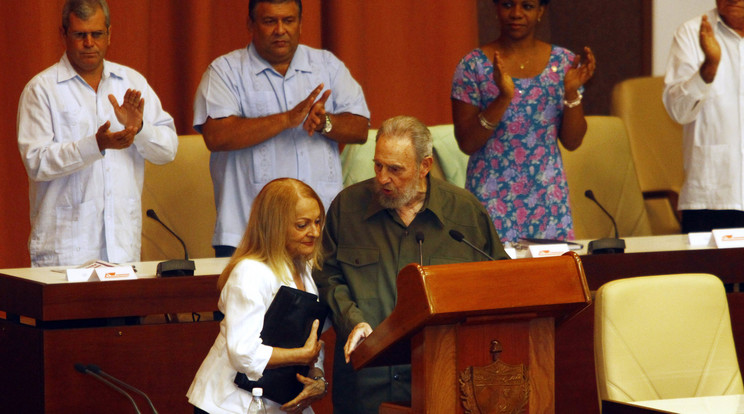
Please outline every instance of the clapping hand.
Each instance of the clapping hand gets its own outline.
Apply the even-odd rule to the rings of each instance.
[[[141,92],[132,89],[128,89],[125,94],[121,105],[119,105],[114,95],[108,95],[109,100],[113,106],[115,115],[117,119],[124,127],[126,129],[134,128],[137,133],[142,128],[143,115],[145,100],[141,96]]]
[[[331,90],[326,90],[323,94],[311,107],[303,126],[303,129],[307,132],[309,136],[312,136],[314,132],[320,130],[325,124],[325,117],[326,115],[325,104],[331,93]]]
[[[328,90],[316,101],[316,99],[325,85],[321,83],[302,101],[286,113],[288,117],[290,127],[295,127],[303,123],[303,127],[311,136],[321,123],[325,123],[325,103],[332,91]]]
[[[500,95],[510,99],[513,97],[515,88],[512,77],[504,71],[504,63],[499,54],[496,50],[493,57],[493,79],[499,90]]]
[[[142,127],[144,106],[145,102],[141,97],[141,92],[129,88],[126,92],[121,105],[117,102],[115,95],[108,95],[109,100],[113,107],[115,115],[118,121],[124,126],[123,130],[116,132],[110,132],[109,130],[111,123],[108,121],[100,126],[96,134],[96,138],[100,152],[109,149],[125,149],[132,145],[135,136]]]
[[[700,73],[703,79],[707,84],[713,81],[717,72],[717,68],[721,58],[721,47],[714,35],[713,29],[706,15],[703,14],[700,29],[699,42],[705,57]]]
[[[584,47],[582,53],[576,55],[572,64],[566,73],[564,80],[565,96],[576,96],[578,89],[591,79],[596,68],[596,61],[592,51],[589,47]]]

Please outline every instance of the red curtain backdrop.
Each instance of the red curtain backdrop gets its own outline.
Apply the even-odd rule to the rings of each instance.
[[[401,114],[413,115],[430,125],[451,123],[449,91],[453,70],[460,58],[477,44],[476,1],[344,0],[304,0],[302,43],[330,50],[343,60],[363,87],[372,116],[372,126],[377,127],[384,119]],[[145,75],[159,96],[165,109],[174,117],[179,135],[195,133],[191,127],[193,95],[204,70],[213,59],[232,50],[243,47],[250,41],[246,26],[248,0],[109,0],[112,30],[112,42],[107,59],[133,67]],[[64,51],[59,35],[62,0],[28,0],[23,2],[3,1],[5,19],[0,35],[2,59],[0,113],[3,124],[0,155],[0,268],[29,266],[27,239],[30,230],[27,177],[17,149],[16,128],[17,103],[23,87],[34,75],[58,61]]]

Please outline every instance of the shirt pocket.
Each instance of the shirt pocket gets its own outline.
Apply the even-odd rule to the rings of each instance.
[[[718,145],[697,145],[693,147],[693,153],[692,160],[694,160],[693,168],[698,174],[689,174],[690,185],[697,188],[707,190],[714,188],[718,191],[724,192],[731,190],[730,154],[730,146],[726,144],[720,144]]]
[[[79,263],[81,258],[86,259],[90,257],[97,257],[99,252],[103,226],[97,207],[96,200],[90,200],[76,205],[60,205],[55,208],[55,219],[54,250],[60,257],[62,263]]]
[[[353,296],[358,299],[371,298],[376,298],[378,290],[378,280],[380,268],[379,264],[380,260],[380,251],[376,248],[352,247],[339,247],[337,251],[337,260],[346,278],[347,284],[352,292]]]
[[[277,96],[274,92],[268,91],[259,91],[257,92],[253,91],[246,95],[245,108],[248,108],[248,112],[244,116],[251,118],[262,117],[283,112],[279,105]]]
[[[54,139],[57,142],[76,141],[83,137],[82,133],[87,123],[83,118],[82,107],[75,105],[71,105],[64,108],[60,111],[60,122],[59,129],[55,128],[55,130],[60,132],[55,134]]]

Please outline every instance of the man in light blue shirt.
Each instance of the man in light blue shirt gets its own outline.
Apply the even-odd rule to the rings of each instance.
[[[172,117],[162,109],[159,99],[142,75],[127,67],[104,60],[110,41],[110,23],[108,7],[105,0],[68,0],[63,9],[60,33],[67,50],[59,62],[34,77],[25,87],[19,102],[17,125],[19,150],[29,178],[31,232],[29,246],[32,266],[74,266],[98,259],[114,262],[135,262],[140,260],[141,234],[141,199],[145,160],[158,164],[170,163],[176,155],[178,139]]]
[[[302,5],[300,0],[251,0],[249,4],[249,30],[253,39],[248,46],[217,58],[206,71],[197,90],[194,106],[194,128],[204,136],[205,143],[211,152],[210,169],[214,186],[217,221],[212,242],[217,256],[230,256],[238,244],[247,224],[252,201],[263,186],[274,178],[291,177],[307,182],[319,195],[326,207],[343,186],[338,144],[361,143],[366,141],[369,125],[369,112],[362,90],[343,63],[330,52],[299,45]]]

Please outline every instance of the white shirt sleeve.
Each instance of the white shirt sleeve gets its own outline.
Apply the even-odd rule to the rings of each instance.
[[[272,347],[263,344],[260,336],[266,311],[279,287],[279,281],[265,264],[251,260],[243,260],[235,266],[221,294],[221,300],[224,304],[226,338],[227,342],[227,351],[230,362],[237,371],[245,373],[250,380],[258,380],[268,363],[273,351]]]
[[[48,181],[71,174],[85,168],[95,161],[101,159],[103,155],[99,150],[95,135],[90,135],[82,137],[66,135],[60,139],[60,131],[54,131],[54,125],[63,132],[74,131],[74,126],[80,120],[79,109],[77,103],[64,101],[69,97],[56,95],[44,85],[44,79],[37,77],[25,87],[20,99],[17,122],[18,144],[21,157],[30,179],[37,182]],[[58,113],[59,100],[69,111]]]
[[[683,125],[694,121],[698,116],[702,107],[701,103],[710,90],[710,85],[706,84],[700,75],[700,68],[704,60],[704,55],[699,43],[699,29],[701,18],[682,25],[675,33],[666,72],[663,99],[664,104],[671,118]],[[716,24],[714,19],[711,24]]]
[[[134,138],[134,145],[141,156],[153,164],[160,165],[173,161],[176,155],[178,146],[178,138],[173,119],[167,112],[163,110],[160,100],[150,87],[146,84],[146,89],[142,91],[145,105],[142,128]]]

